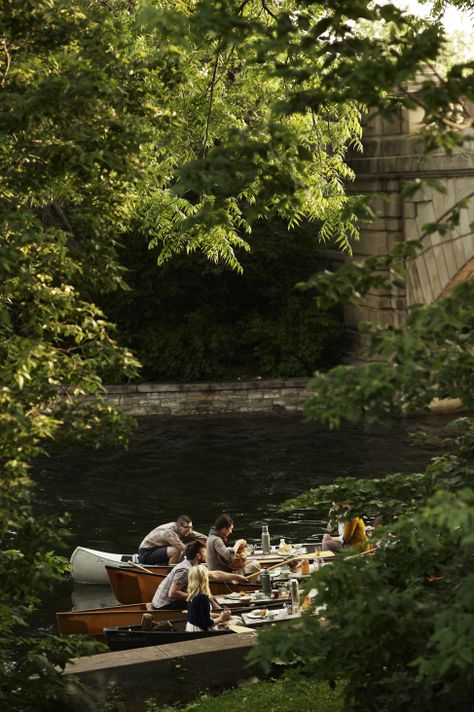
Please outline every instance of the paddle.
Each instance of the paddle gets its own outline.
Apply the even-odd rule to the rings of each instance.
[[[150,574],[155,574],[155,572],[151,571],[139,563],[137,562],[128,562],[126,563],[132,567],[137,568],[138,568],[143,571]]]
[[[267,571],[270,571],[279,568],[288,564],[295,561],[299,561],[305,559],[318,558],[330,558],[335,555],[332,553],[334,552],[327,551],[318,553],[314,552],[304,554],[294,557],[287,559],[276,564],[266,568]],[[261,570],[254,573],[246,576],[245,578],[249,580],[261,574]]]

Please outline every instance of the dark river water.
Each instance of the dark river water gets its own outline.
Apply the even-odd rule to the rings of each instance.
[[[183,513],[191,514],[195,530],[206,533],[218,514],[227,510],[236,521],[235,534],[251,542],[259,539],[262,521],[268,522],[272,541],[285,537],[290,541],[315,540],[320,538],[326,523],[326,511],[280,513],[276,510],[283,501],[317,484],[328,483],[341,476],[375,477],[395,472],[409,473],[422,470],[438,452],[435,446],[410,442],[409,432],[422,429],[439,435],[451,417],[437,416],[406,420],[390,428],[354,426],[334,433],[295,416],[267,418],[239,417],[164,420],[157,418],[141,418],[127,449],[53,453],[37,462],[35,478],[38,482],[37,501],[41,513],[70,513],[70,549],[64,553],[68,556],[77,545],[113,552],[134,553],[146,533],[156,525],[169,521]],[[115,602],[107,587],[76,585],[68,578],[54,590],[34,620],[36,629],[55,630],[54,611],[105,605]]]

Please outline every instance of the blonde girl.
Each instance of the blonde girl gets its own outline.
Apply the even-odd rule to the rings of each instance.
[[[230,616],[230,612],[226,610],[218,614],[211,614],[211,595],[209,585],[208,568],[201,564],[190,567],[188,578],[188,593],[187,597],[188,615],[188,620],[186,627],[186,632],[205,631],[210,630],[214,624],[229,620]]]

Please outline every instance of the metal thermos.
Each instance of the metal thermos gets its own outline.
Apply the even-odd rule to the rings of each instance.
[[[298,613],[300,609],[299,594],[299,584],[297,579],[291,579],[290,584],[290,594],[291,602],[292,614]]]
[[[262,526],[262,531],[261,542],[263,554],[269,554],[270,552],[271,547],[270,542],[270,536],[267,524]]]
[[[267,569],[263,569],[261,573],[261,579],[262,591],[266,596],[271,597],[271,580],[269,571]]]

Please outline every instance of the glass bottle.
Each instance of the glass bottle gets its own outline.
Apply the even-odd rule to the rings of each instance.
[[[270,552],[271,545],[270,544],[270,537],[269,530],[267,525],[262,525],[262,531],[261,542],[263,554],[269,554]]]

